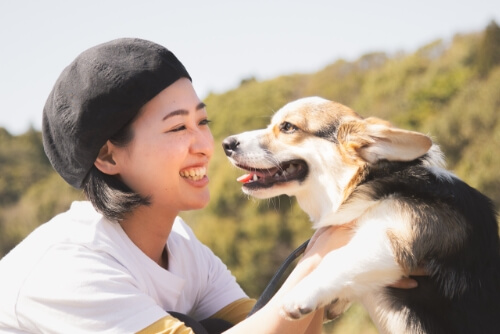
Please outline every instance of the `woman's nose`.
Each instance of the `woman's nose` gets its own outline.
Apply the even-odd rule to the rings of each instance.
[[[196,137],[192,147],[193,147],[194,154],[195,153],[203,154],[210,157],[212,155],[214,148],[214,140],[212,135],[210,131],[199,131]]]

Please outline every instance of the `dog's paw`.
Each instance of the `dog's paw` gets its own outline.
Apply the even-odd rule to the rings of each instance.
[[[297,304],[290,303],[286,303],[282,305],[280,313],[284,318],[292,320],[296,320],[310,313],[316,309],[311,307],[305,306],[301,306]]]
[[[326,321],[330,321],[335,319],[345,312],[349,307],[350,307],[351,303],[349,300],[343,299],[336,299],[330,304],[325,306],[324,313],[324,318]]]
[[[299,319],[304,316],[316,310],[319,306],[316,300],[312,294],[300,296],[302,295],[295,290],[285,298],[281,308],[281,313],[285,318],[292,319]]]

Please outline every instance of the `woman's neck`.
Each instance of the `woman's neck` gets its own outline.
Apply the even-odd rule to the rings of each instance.
[[[140,207],[125,219],[120,222],[120,224],[127,235],[136,246],[150,258],[161,266],[167,269],[168,258],[165,250],[165,246],[173,225],[177,213],[167,213],[163,212],[160,214],[151,207]]]

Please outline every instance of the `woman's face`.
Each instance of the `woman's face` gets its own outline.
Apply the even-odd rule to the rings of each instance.
[[[130,188],[144,196],[151,196],[152,206],[166,208],[174,212],[202,208],[209,202],[209,195],[207,171],[209,161],[213,153],[213,138],[209,128],[205,106],[198,97],[190,81],[185,78],[181,78],[158,94],[143,107],[139,115],[132,125],[133,140],[124,148],[114,147],[113,159],[120,165],[119,176]]]

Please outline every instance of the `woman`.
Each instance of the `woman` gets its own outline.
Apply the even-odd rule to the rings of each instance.
[[[175,56],[162,46],[139,39],[118,39],[92,48],[79,55],[61,74],[48,98],[43,115],[43,134],[45,151],[56,171],[72,186],[83,189],[89,202],[75,202],[68,211],[57,216],[36,230],[0,261],[0,296],[0,330],[18,333],[85,333],[96,332],[119,333],[202,333],[199,321],[208,328],[213,325],[206,318],[223,319],[228,333],[320,333],[323,319],[322,309],[298,321],[289,321],[278,315],[281,296],[311,271],[328,251],[340,247],[349,240],[349,232],[332,228],[317,234],[303,257],[283,286],[268,304],[255,314],[244,319],[255,302],[246,296],[224,264],[206,247],[199,242],[191,230],[178,216],[180,211],[204,208],[209,200],[207,169],[213,150],[213,140],[209,127],[205,106],[194,91],[189,74]]]

